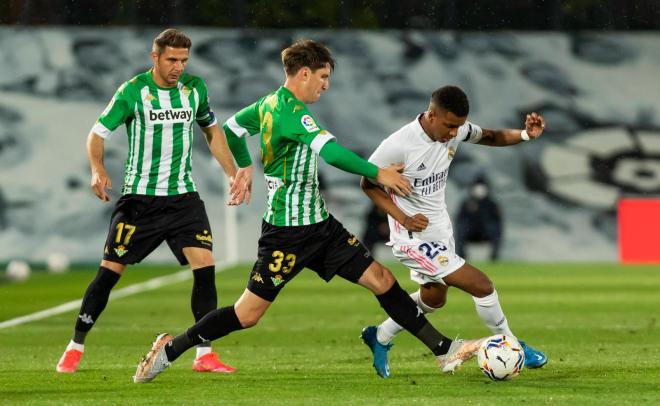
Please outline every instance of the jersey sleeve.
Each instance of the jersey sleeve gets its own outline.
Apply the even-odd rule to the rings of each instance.
[[[101,114],[94,126],[93,125],[92,131],[105,139],[109,137],[119,126],[127,122],[132,116],[134,101],[132,97],[130,96],[128,88],[128,81],[120,86],[105,109]]]
[[[458,130],[457,138],[461,141],[472,143],[477,143],[481,140],[482,136],[482,128],[479,126],[468,121],[466,121]]]
[[[303,104],[298,103],[284,107],[291,112],[287,115],[283,114],[283,119],[281,124],[283,136],[297,142],[309,145],[312,150],[318,155],[325,144],[331,140],[335,140],[335,136],[320,126],[306,107]]]
[[[379,167],[383,167],[398,163],[405,162],[405,155],[403,145],[398,145],[395,135],[391,135],[384,140],[380,144],[370,157],[368,161]]]
[[[244,108],[229,118],[223,125],[223,129],[226,134],[240,138],[257,134],[260,132],[260,123],[259,106],[263,99],[263,98]]]
[[[199,126],[203,128],[211,127],[217,123],[217,120],[215,114],[210,106],[210,99],[208,95],[208,90],[203,80],[198,78],[195,85],[195,90],[197,91],[199,99],[199,104],[196,115],[195,119]]]

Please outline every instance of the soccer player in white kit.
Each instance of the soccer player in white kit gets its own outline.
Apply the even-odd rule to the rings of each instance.
[[[430,313],[445,305],[448,287],[454,286],[472,295],[478,315],[493,333],[513,336],[499,302],[497,293],[490,279],[481,271],[468,263],[455,253],[453,232],[445,201],[445,190],[449,167],[460,144],[464,142],[492,146],[508,146],[538,138],[544,130],[544,118],[536,113],[527,114],[524,130],[506,129],[494,130],[482,128],[468,121],[469,103],[466,95],[459,87],[445,86],[433,92],[428,110],[385,139],[368,160],[380,167],[393,163],[405,162],[403,174],[411,181],[412,193],[405,197],[396,196],[363,177],[361,184],[363,190],[375,204],[388,213],[392,251],[399,261],[410,269],[411,279],[420,284],[420,289],[410,295],[423,313]],[[367,326],[362,333],[362,338],[374,355],[374,368],[381,377],[386,378],[390,375],[387,355],[394,337],[403,329],[390,318],[378,326]],[[540,368],[548,361],[546,355],[520,341],[525,353],[525,368]]]

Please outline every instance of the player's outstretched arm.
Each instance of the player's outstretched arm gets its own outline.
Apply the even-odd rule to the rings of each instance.
[[[482,136],[478,144],[492,146],[506,146],[513,145],[540,137],[544,130],[545,124],[543,116],[534,112],[526,115],[525,130],[513,129],[500,129],[496,130],[488,129],[483,129]]]
[[[93,131],[91,131],[88,136],[87,141],[87,153],[90,164],[91,172],[91,187],[96,196],[103,201],[110,201],[109,197],[105,190],[106,189],[112,189],[112,185],[111,180],[107,173],[103,163],[104,149],[104,139]]]
[[[227,177],[231,179],[235,177],[237,170],[234,162],[233,157],[228,145],[227,140],[222,130],[217,123],[211,126],[202,128],[210,151],[222,168]]]
[[[229,150],[239,167],[234,177],[230,177],[230,199],[228,203],[229,206],[239,205],[243,203],[249,204],[251,196],[253,169],[251,160],[245,137],[237,137],[225,124],[224,137]]]
[[[361,183],[361,187],[363,191],[376,205],[387,213],[403,226],[406,229],[413,232],[419,232],[424,230],[428,225],[428,218],[422,214],[416,214],[413,216],[409,216],[402,211],[391,199],[383,189],[366,178],[362,176]]]
[[[402,197],[410,194],[411,188],[409,181],[399,172],[405,166],[402,164],[395,164],[384,168],[380,168],[333,141],[326,143],[321,149],[319,154],[327,163],[344,171],[374,179],[380,184],[389,188]]]
[[[389,189],[394,191],[398,196],[408,196],[411,192],[411,186],[409,182],[401,173],[406,165],[402,163],[392,164],[386,167],[379,168],[376,180],[379,184],[389,188]]]

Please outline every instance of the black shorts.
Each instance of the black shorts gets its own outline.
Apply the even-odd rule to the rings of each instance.
[[[121,197],[116,204],[113,214],[105,246],[103,259],[122,264],[132,264],[140,262],[165,240],[181,265],[188,264],[182,250],[186,247],[197,247],[212,250],[213,242],[210,225],[206,213],[204,203],[196,192],[172,196],[150,196],[129,194]]]
[[[317,224],[302,226],[275,226],[263,221],[262,232],[258,246],[258,258],[253,267],[247,287],[251,292],[268,301],[274,301],[280,290],[305,267],[315,272],[327,282],[336,275],[355,283],[374,260],[370,253],[356,237],[347,231],[339,221],[332,216]]]

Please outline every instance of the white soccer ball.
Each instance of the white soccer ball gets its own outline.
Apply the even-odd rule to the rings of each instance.
[[[490,337],[484,341],[477,354],[478,364],[483,373],[493,381],[508,380],[518,376],[524,365],[525,356],[522,347],[515,337],[499,334]]]
[[[63,273],[69,270],[70,265],[70,261],[69,257],[65,254],[61,253],[53,253],[48,256],[47,261],[47,265],[49,273]]]
[[[30,275],[31,269],[28,263],[24,261],[20,260],[13,260],[8,263],[6,270],[6,274],[8,279],[12,281],[18,281],[16,282],[24,281],[28,279]]]

